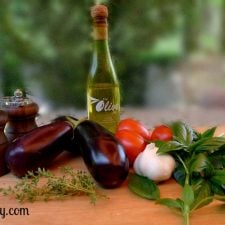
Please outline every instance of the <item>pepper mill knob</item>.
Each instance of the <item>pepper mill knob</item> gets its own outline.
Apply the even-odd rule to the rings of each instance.
[[[22,99],[23,95],[23,93],[20,89],[16,89],[14,92],[14,95],[16,99]]]

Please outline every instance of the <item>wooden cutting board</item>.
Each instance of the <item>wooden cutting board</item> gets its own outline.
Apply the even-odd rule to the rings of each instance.
[[[11,199],[8,197],[0,196],[0,224],[9,225],[43,225],[47,224],[56,225],[133,225],[183,225],[182,217],[180,215],[164,206],[158,205],[151,201],[140,198],[129,191],[125,182],[122,186],[116,189],[110,190],[101,189],[101,192],[107,195],[109,199],[99,199],[95,205],[91,204],[86,196],[74,197],[67,200],[61,201],[38,202],[30,203],[18,203],[15,199]],[[190,224],[193,225],[225,225],[225,205],[218,201],[215,201],[209,205],[194,212],[191,216]],[[54,167],[49,168],[54,172],[58,173],[58,168],[68,164],[77,169],[86,169],[82,159],[78,157],[73,159],[70,154],[65,154],[56,160]],[[172,180],[170,180],[159,185],[162,197],[180,197],[181,187]],[[8,174],[0,178],[0,187],[14,185],[18,179],[11,174]],[[225,126],[220,126],[217,130],[217,135],[225,131]],[[10,212],[15,212],[19,215],[9,215]],[[206,128],[202,127],[198,129],[203,130]],[[8,215],[3,216],[4,212],[8,214]],[[26,215],[20,215],[24,213]]]

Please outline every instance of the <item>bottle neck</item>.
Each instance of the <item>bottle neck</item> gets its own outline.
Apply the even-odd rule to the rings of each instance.
[[[108,28],[107,24],[95,24],[94,27],[93,33],[93,37],[95,41],[108,41]]]
[[[94,45],[93,58],[89,79],[89,83],[93,82],[104,83],[118,83],[116,75],[112,61],[108,42],[108,30],[107,19],[102,17],[98,17],[100,18],[95,18],[93,26],[93,33]]]
[[[94,40],[108,40],[108,22],[106,17],[98,16],[93,19],[93,29],[94,27],[93,36]]]
[[[110,59],[110,52],[107,38],[106,40],[94,40],[94,56],[95,54],[97,58],[98,56],[98,60],[101,60],[102,57],[102,60],[107,60],[104,58],[108,58],[109,57]]]
[[[111,63],[111,58],[108,41],[108,27],[106,24],[96,25],[95,23],[94,30],[94,61],[96,61],[96,64],[101,65],[103,65],[99,67],[106,67],[110,68],[112,66]]]

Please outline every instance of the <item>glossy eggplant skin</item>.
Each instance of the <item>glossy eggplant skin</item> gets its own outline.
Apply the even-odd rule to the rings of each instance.
[[[35,171],[39,168],[45,168],[49,164],[69,145],[73,136],[73,128],[68,122],[64,121],[58,121],[41,126],[14,140],[6,151],[5,159],[7,164],[9,168],[13,174],[19,177],[26,175],[28,171]]]
[[[76,128],[74,132],[74,140],[76,140],[80,150],[81,154],[86,165],[90,173],[93,177],[102,187],[107,188],[114,188],[120,186],[124,181],[127,177],[129,169],[129,163],[124,150],[122,146],[109,131],[97,123],[92,121],[86,120],[79,124]]]

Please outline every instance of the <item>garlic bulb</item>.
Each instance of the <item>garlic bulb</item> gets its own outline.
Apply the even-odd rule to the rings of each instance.
[[[170,178],[175,168],[176,164],[175,160],[174,159],[171,155],[167,154],[160,155],[158,154],[157,153],[158,148],[156,147],[154,143],[152,143],[147,145],[144,151],[138,155],[134,163],[134,171],[139,175],[147,177],[152,180],[157,182],[164,181]]]

